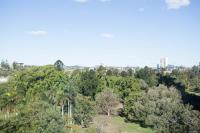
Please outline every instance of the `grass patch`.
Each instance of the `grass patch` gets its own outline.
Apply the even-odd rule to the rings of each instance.
[[[94,118],[94,124],[92,124],[89,128],[85,129],[84,129],[79,133],[96,133],[96,127],[101,128],[103,129],[105,133],[154,133],[153,129],[149,128],[144,128],[139,125],[140,124],[133,123],[129,123],[125,122],[123,117],[117,116],[113,116],[109,117],[101,115],[100,115]]]

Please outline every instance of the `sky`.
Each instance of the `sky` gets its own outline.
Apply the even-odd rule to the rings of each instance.
[[[196,65],[200,62],[200,0],[0,0],[0,60],[16,61],[31,65],[38,65],[53,64],[56,60],[60,59],[68,66],[72,65],[93,66],[101,64],[109,66],[151,66],[155,67],[160,62],[160,58],[168,57],[169,64],[189,66]]]

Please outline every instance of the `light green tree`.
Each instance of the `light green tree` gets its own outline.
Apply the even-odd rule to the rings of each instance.
[[[113,93],[114,92],[110,89],[104,89],[103,91],[97,94],[96,99],[97,108],[98,112],[102,113],[106,113],[108,117],[109,115],[110,117],[111,112],[115,110],[116,106],[119,104],[119,100],[117,94]]]

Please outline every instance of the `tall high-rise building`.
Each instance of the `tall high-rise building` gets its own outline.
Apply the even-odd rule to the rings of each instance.
[[[160,68],[167,68],[168,64],[168,58],[166,56],[165,58],[161,58],[160,61]]]

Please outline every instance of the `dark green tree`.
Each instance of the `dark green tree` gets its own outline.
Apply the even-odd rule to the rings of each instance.
[[[94,99],[96,93],[98,89],[98,79],[96,74],[94,70],[87,70],[83,72],[80,75],[79,85],[80,93],[84,95],[85,96],[90,96]]]
[[[143,79],[148,85],[149,86],[151,87],[159,85],[158,84],[158,77],[155,70],[152,69],[146,66],[146,67],[143,68],[138,71],[136,71],[135,77],[138,78]]]
[[[1,67],[4,69],[9,70],[10,68],[10,66],[7,60],[4,61],[3,59],[1,62]]]
[[[83,96],[79,94],[75,99],[75,105],[73,109],[73,117],[76,123],[77,124],[81,125],[83,127],[88,127],[90,122],[92,122],[92,120],[94,116],[96,113],[95,102],[90,99],[92,98],[84,96]]]
[[[56,69],[62,71],[60,70],[64,70],[64,64],[61,60],[57,60],[54,64],[54,65]]]

